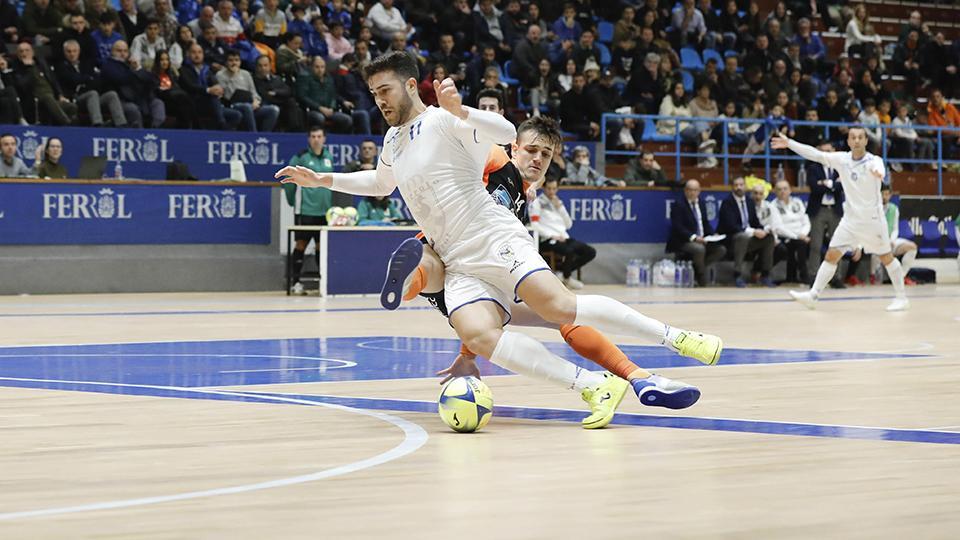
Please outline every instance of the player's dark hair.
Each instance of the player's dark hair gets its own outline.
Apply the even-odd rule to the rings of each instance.
[[[394,72],[399,79],[403,82],[411,78],[419,81],[419,70],[415,60],[413,60],[405,51],[395,51],[390,53],[381,55],[364,67],[364,76],[367,80],[374,75],[383,72]]]
[[[477,93],[477,103],[482,98],[496,98],[498,105],[498,109],[502,111],[504,110],[504,100],[502,91],[496,88],[485,88]]]
[[[324,133],[325,136],[325,129],[323,126],[319,125],[313,125],[309,127],[308,134],[312,134],[315,132],[319,131]]]
[[[866,128],[862,125],[857,124],[859,125],[854,125],[849,127],[848,133],[849,135],[849,131],[856,130],[861,130],[866,137],[867,132]]]
[[[545,178],[543,185],[544,186],[551,183],[556,184],[559,186],[560,179],[556,176],[552,176],[550,177]]]
[[[554,146],[554,151],[561,151],[563,139],[559,125],[556,121],[549,117],[541,115],[529,118],[520,124],[517,130],[517,140],[519,141],[523,133],[531,131],[538,137],[543,138]]]

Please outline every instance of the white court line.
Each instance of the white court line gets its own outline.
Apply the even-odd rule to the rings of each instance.
[[[232,354],[183,353],[57,353],[55,354],[42,354],[38,356],[51,358],[64,357],[156,357],[221,358],[264,358],[306,360],[313,361],[336,362],[342,364],[338,366],[323,367],[327,369],[340,369],[354,367],[358,364],[352,361],[331,358],[285,355]],[[24,354],[0,354],[0,358],[22,358]],[[294,369],[318,369],[324,366],[318,366],[309,368],[291,368]],[[220,373],[246,372],[247,371],[221,371]],[[275,370],[262,370],[266,371],[277,371]]]
[[[870,351],[874,354],[893,354],[915,352],[925,351],[934,349],[936,347],[932,344],[927,342],[920,342],[914,347],[910,347],[906,348],[898,349],[875,351]]]
[[[396,338],[387,338],[360,342],[356,344],[357,348],[373,350],[378,350],[398,352],[438,353],[449,354],[459,353],[459,350],[430,350],[402,348],[371,346],[371,344],[389,341],[393,341],[395,339],[432,339],[430,338],[418,338],[404,337],[400,338],[399,336]]]
[[[237,370],[233,370],[219,371],[220,374],[245,373],[277,372],[302,371],[324,371],[332,369],[338,369],[351,366],[335,366],[331,367],[321,366],[315,366],[313,367],[285,368],[265,369]]]
[[[309,474],[250,484],[167,495],[93,503],[72,506],[4,513],[0,513],[0,521],[123,508],[249,492],[294,485],[344,475],[386,463],[412,453],[424,445],[429,436],[421,426],[407,420],[389,414],[326,403],[274,396],[263,396],[238,392],[193,389],[179,387],[96,382],[0,377],[0,380],[137,388],[151,389],[264,399],[282,402],[324,407],[345,412],[372,417],[392,424],[403,431],[404,439],[398,445],[387,451],[369,458]]]

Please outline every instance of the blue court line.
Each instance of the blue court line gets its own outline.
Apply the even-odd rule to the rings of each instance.
[[[0,313],[0,318],[72,317],[153,316],[225,315],[234,314],[263,314],[372,312],[385,311],[382,307],[358,307],[356,308],[327,308],[281,309],[205,310],[175,311],[109,312],[47,313]],[[784,299],[712,300],[685,300],[675,299],[632,301],[621,300],[625,305],[688,305],[775,303],[794,303],[795,301],[789,298]],[[835,302],[890,299],[890,295],[867,295],[865,296],[835,297],[821,297],[820,302]],[[960,298],[960,294],[926,294],[922,295],[910,295],[909,299],[938,298]],[[399,307],[396,311],[417,311],[434,310],[430,306]]]
[[[960,433],[939,431],[835,425],[738,419],[650,415],[635,413],[617,413],[611,424],[619,425],[779,435],[939,444],[960,444]],[[438,408],[436,402],[355,397],[344,397],[243,391],[243,394],[251,396],[277,396],[342,405],[355,408],[408,412],[435,413]],[[579,423],[587,415],[586,411],[546,408],[535,408],[494,405],[494,415],[498,417]]]

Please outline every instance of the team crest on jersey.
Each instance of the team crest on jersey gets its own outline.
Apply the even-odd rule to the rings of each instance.
[[[858,175],[856,172],[852,172],[851,175],[851,180],[854,181],[858,180]]]
[[[499,257],[505,261],[509,261],[514,259],[514,252],[512,248],[509,244],[502,244],[498,249],[497,253]]]

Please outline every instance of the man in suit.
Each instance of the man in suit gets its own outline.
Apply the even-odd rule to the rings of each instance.
[[[821,251],[825,240],[829,241],[837,227],[843,214],[842,206],[844,198],[842,186],[837,180],[838,176],[837,171],[815,162],[809,162],[805,162],[807,173],[808,183],[811,191],[807,209],[811,224],[809,251],[809,256],[807,262],[809,275],[815,275],[822,261],[822,255]],[[822,151],[829,152],[834,151],[834,147],[829,141],[817,147]],[[842,279],[835,277],[831,284],[834,288],[843,288]],[[846,272],[841,269],[835,276],[843,276]]]
[[[83,59],[79,43],[74,40],[68,40],[63,45],[64,60],[55,66],[55,74],[64,96],[86,110],[92,126],[98,127],[103,125],[102,107],[108,109],[115,127],[125,127],[127,123],[126,116],[120,98],[115,90],[103,91],[101,84],[100,70],[90,61]]]
[[[698,180],[687,180],[684,189],[684,198],[673,205],[671,212],[671,231],[667,246],[667,251],[679,254],[685,254],[692,259],[697,283],[701,287],[706,286],[706,270],[707,266],[722,259],[726,253],[726,248],[719,242],[706,242],[705,237],[713,234],[713,230],[707,218],[705,209],[699,198],[701,189]]]
[[[732,194],[721,203],[718,232],[727,236],[727,247],[733,251],[735,266],[734,276],[736,287],[746,287],[746,282],[741,275],[742,266],[747,255],[754,252],[760,252],[761,284],[775,288],[776,284],[770,278],[769,274],[772,267],[775,245],[774,236],[765,230],[758,220],[755,206],[746,196],[744,179],[740,177],[732,181]]]
[[[165,103],[154,95],[157,84],[155,76],[151,73],[142,69],[136,61],[129,58],[129,47],[125,41],[119,40],[112,45],[110,58],[106,59],[100,68],[105,90],[114,90],[119,96],[128,125],[139,128],[144,126],[143,119],[149,115],[150,127],[157,128],[163,125],[166,117]]]

